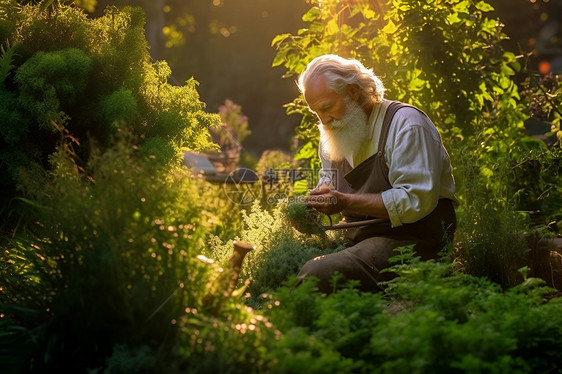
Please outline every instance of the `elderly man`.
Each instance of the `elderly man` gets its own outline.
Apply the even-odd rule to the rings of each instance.
[[[452,237],[456,226],[454,184],[449,156],[434,125],[426,115],[415,107],[384,99],[384,88],[380,79],[358,61],[345,59],[334,55],[324,55],[313,60],[299,78],[298,85],[309,107],[319,118],[320,142],[319,153],[322,163],[321,177],[318,185],[306,198],[307,205],[329,215],[341,212],[346,223],[375,218],[385,219],[383,223],[346,230],[345,236],[350,247],[336,253],[318,257],[306,263],[298,274],[300,279],[311,276],[319,278],[318,287],[321,292],[332,292],[331,278],[337,271],[346,280],[359,280],[361,290],[375,291],[381,289],[379,282],[393,277],[390,273],[380,273],[388,264],[388,259],[395,254],[394,248],[413,244],[417,255],[424,259],[436,258],[438,253]]]

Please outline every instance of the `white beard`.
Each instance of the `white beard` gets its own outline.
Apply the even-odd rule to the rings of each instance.
[[[366,139],[368,134],[368,116],[360,106],[353,100],[346,98],[346,109],[344,114],[340,120],[333,120],[327,125],[319,124],[320,136],[320,152],[332,161],[340,161],[344,159],[348,156],[352,156],[361,146]]]

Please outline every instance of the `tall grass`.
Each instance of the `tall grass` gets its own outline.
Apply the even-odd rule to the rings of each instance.
[[[3,352],[28,352],[29,370],[64,370],[104,366],[104,357],[124,353],[116,347],[123,344],[133,350],[145,346],[158,359],[174,345],[177,328],[174,323],[185,314],[186,307],[200,308],[212,268],[195,258],[203,251],[210,234],[229,237],[240,223],[238,208],[227,199],[219,200],[220,186],[212,186],[191,177],[187,169],[161,167],[149,157],[144,157],[124,131],[108,151],[101,153],[95,151],[84,169],[78,165],[72,151],[64,146],[51,156],[52,171],[27,177],[28,201],[36,211],[36,224],[12,238],[4,238],[1,252],[3,271],[0,280],[1,314],[13,322],[10,336],[20,343],[10,346],[1,342]]]

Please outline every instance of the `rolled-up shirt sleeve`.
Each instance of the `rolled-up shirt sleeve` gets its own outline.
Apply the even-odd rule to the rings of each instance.
[[[323,152],[321,147],[319,147],[318,155],[320,159],[322,168],[318,171],[318,180],[317,187],[323,184],[334,184],[333,177],[333,172],[331,169],[331,163],[327,156]]]
[[[389,166],[389,181],[392,188],[382,192],[382,199],[389,215],[392,227],[400,226],[406,223],[411,223],[417,221],[432,212],[437,205],[439,199],[440,185],[444,161],[448,161],[448,156],[444,150],[437,130],[432,130],[423,125],[411,125],[394,135],[391,147],[385,146],[385,157]]]
[[[321,171],[320,169],[318,180],[317,187],[324,184],[334,184],[333,180],[329,173],[325,172],[327,171],[323,169]]]

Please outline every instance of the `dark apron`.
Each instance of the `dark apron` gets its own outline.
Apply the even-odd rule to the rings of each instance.
[[[435,209],[427,216],[415,222],[392,228],[389,222],[345,230],[345,237],[351,246],[339,252],[319,257],[306,263],[299,274],[299,278],[314,276],[319,279],[318,287],[320,291],[327,293],[332,291],[330,279],[333,272],[339,272],[346,279],[355,279],[361,282],[360,288],[364,290],[376,290],[381,288],[377,281],[390,279],[393,275],[389,273],[379,273],[383,268],[388,267],[388,259],[396,254],[393,250],[399,246],[413,245],[417,255],[425,260],[435,258],[446,243],[451,242],[456,226],[456,217],[452,200],[440,199]],[[392,188],[388,178],[389,170],[384,157],[384,149],[392,119],[397,110],[408,105],[393,101],[387,108],[383,122],[377,152],[353,169],[346,160],[332,163],[332,168],[337,169],[336,178],[336,188],[343,193],[379,193]],[[376,217],[358,215],[344,209],[342,213],[346,222],[352,222]]]
[[[391,122],[397,110],[409,105],[394,101],[388,106],[382,126],[378,147],[378,152],[367,159],[352,169],[347,160],[333,163],[332,167],[337,169],[337,188],[340,192],[361,194],[368,193],[380,193],[393,187],[388,178],[389,170],[384,157],[384,150]],[[352,244],[356,244],[368,237],[384,235],[411,236],[416,237],[422,240],[434,242],[437,237],[440,241],[439,250],[447,241],[451,242],[456,226],[456,218],[452,201],[448,199],[440,199],[435,209],[427,216],[413,223],[404,224],[395,228],[391,228],[390,222],[347,230],[346,239]],[[351,222],[375,218],[368,216],[357,215],[352,212],[344,210],[343,215],[346,222]]]

